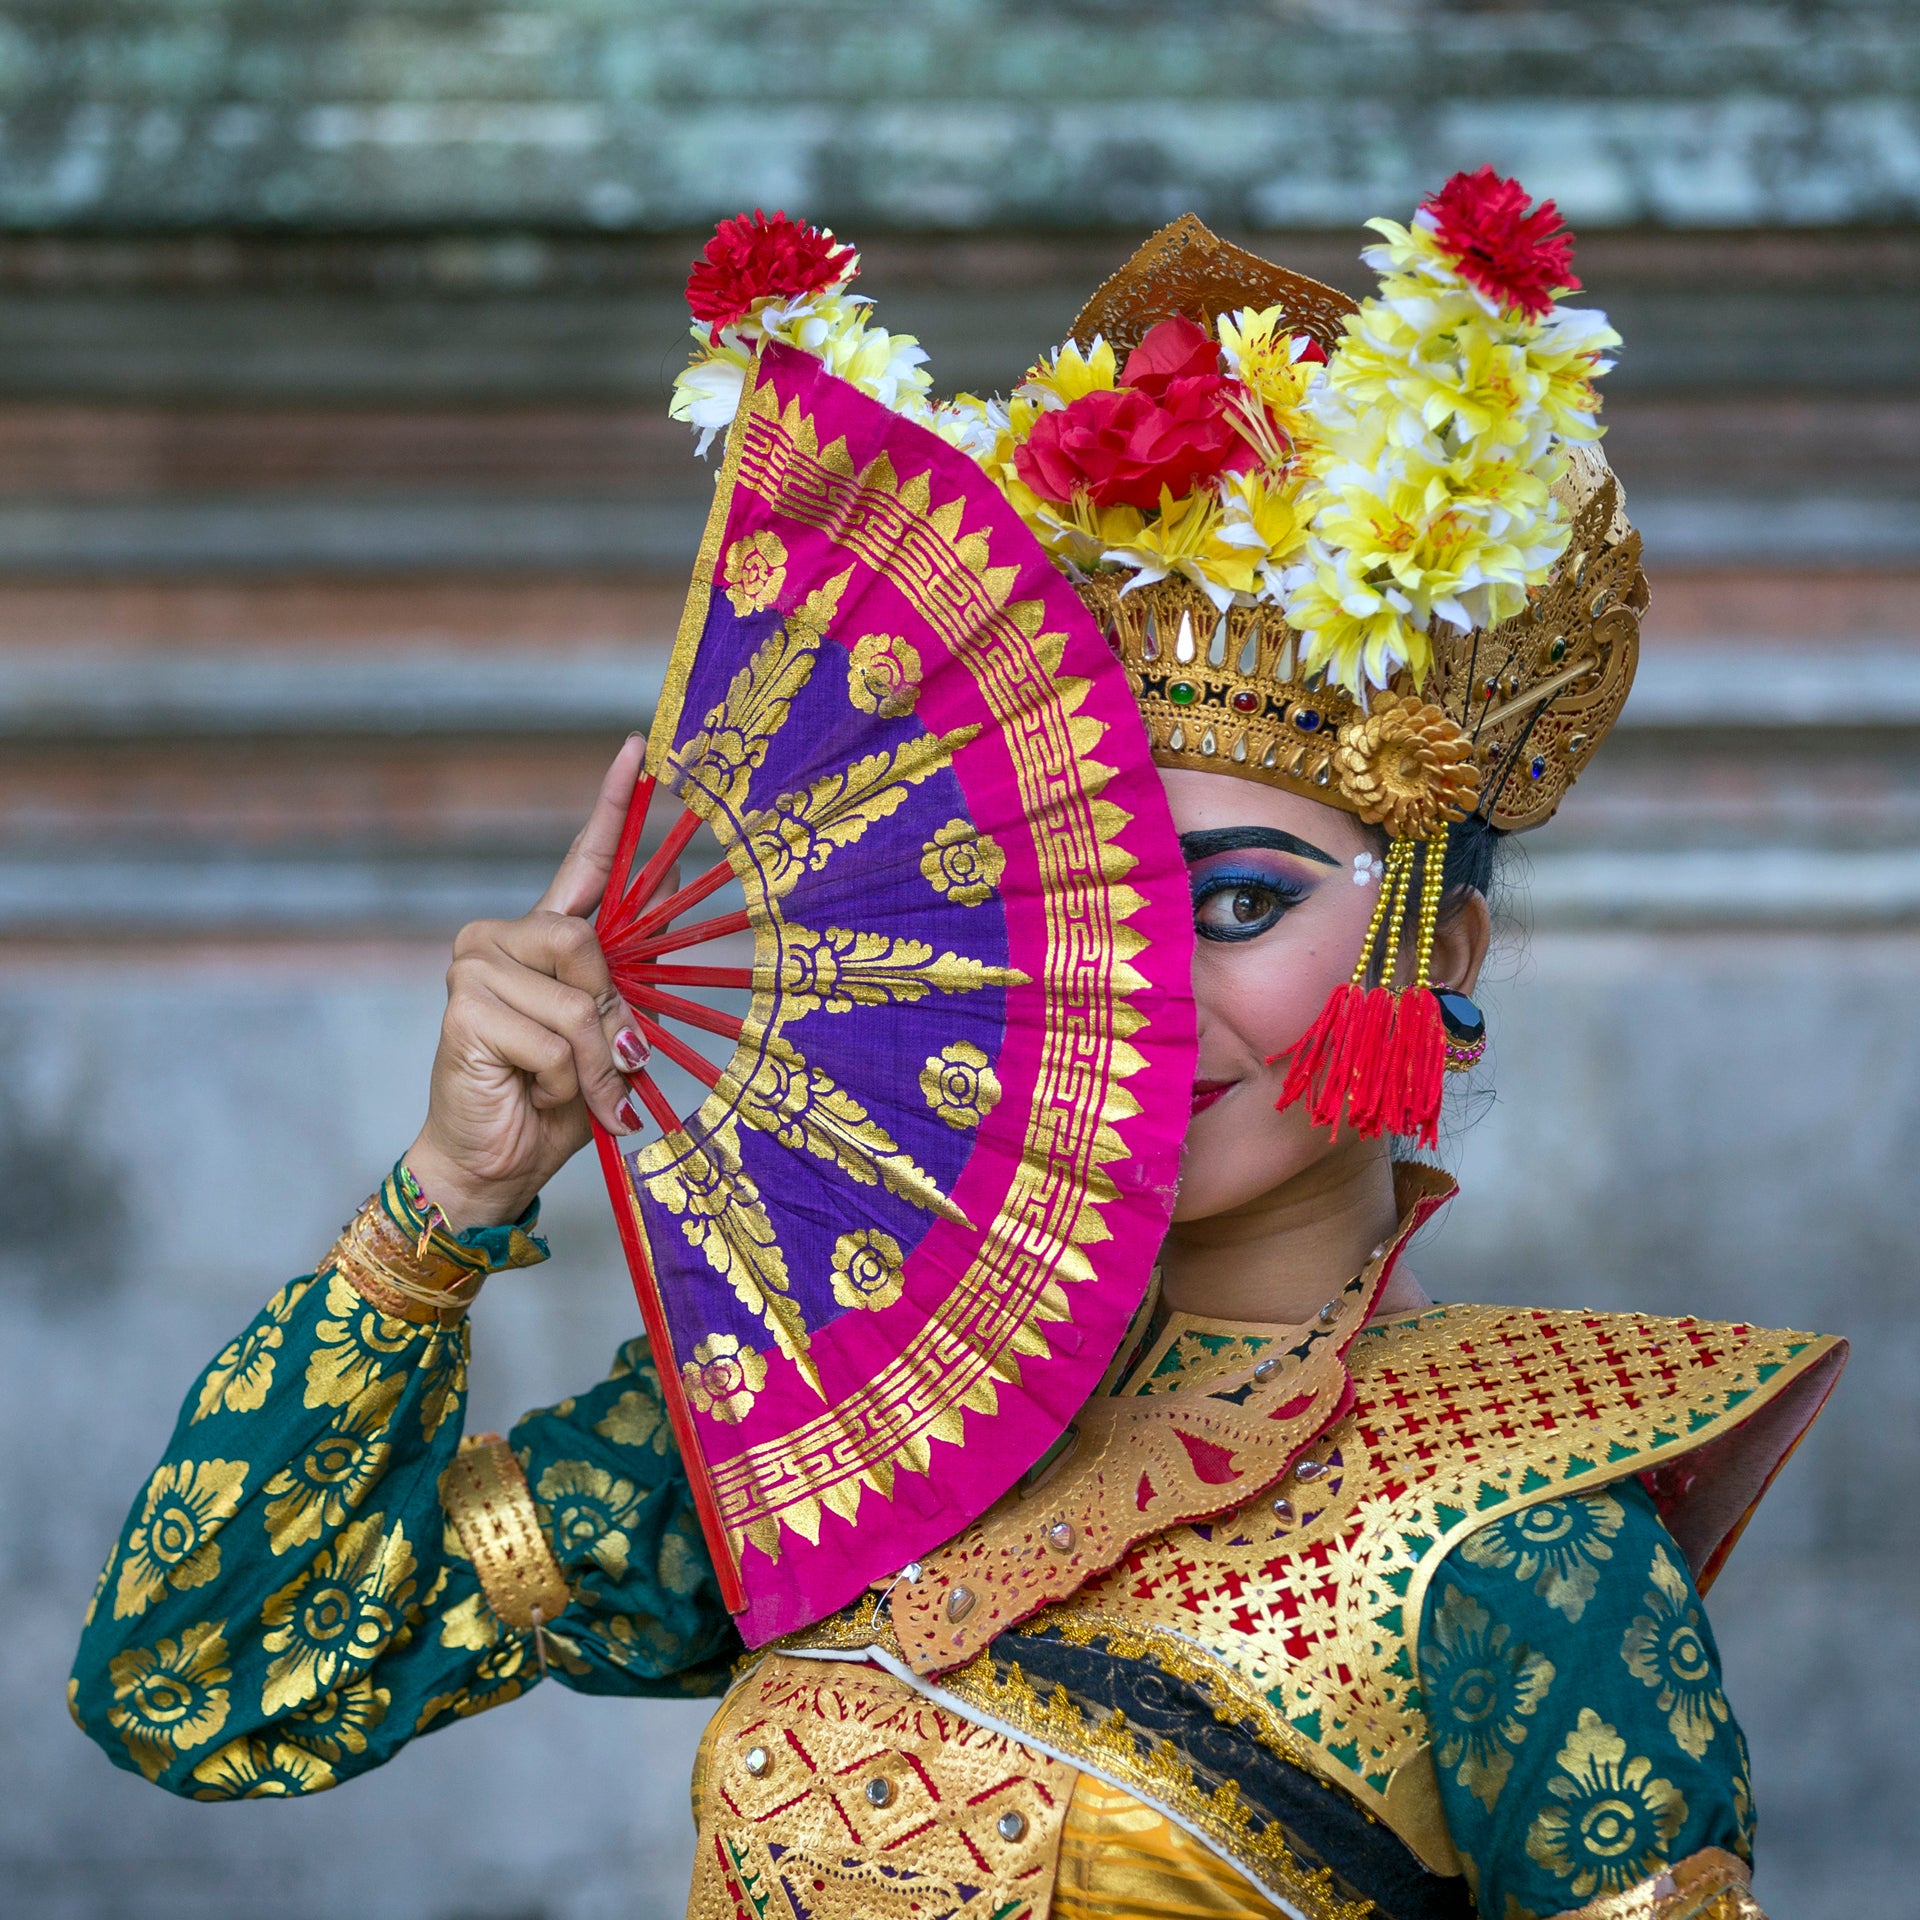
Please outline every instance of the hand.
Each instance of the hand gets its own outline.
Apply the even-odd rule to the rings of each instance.
[[[590,816],[534,910],[516,921],[478,921],[460,930],[447,976],[448,1000],[432,1074],[428,1118],[406,1157],[428,1200],[439,1207],[455,1230],[516,1220],[555,1172],[591,1138],[590,1114],[617,1135],[636,1131],[640,1114],[620,1068],[642,1064],[648,1043],[615,989],[588,915],[599,905],[647,747],[643,735],[633,735],[612,763]]]

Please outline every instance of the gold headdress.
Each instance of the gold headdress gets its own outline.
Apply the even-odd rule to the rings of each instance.
[[[1220,607],[1201,585],[1177,573],[1143,585],[1122,568],[1095,568],[1077,581],[1081,597],[1125,663],[1160,764],[1253,778],[1353,812],[1400,838],[1426,840],[1443,824],[1477,812],[1502,831],[1526,830],[1549,819],[1618,716],[1632,683],[1648,589],[1618,483],[1596,446],[1566,447],[1564,472],[1551,486],[1572,536],[1546,584],[1530,591],[1523,611],[1488,628],[1435,627],[1425,675],[1400,666],[1367,703],[1323,673],[1301,671],[1299,636],[1273,601]],[[1191,214],[1156,233],[1083,307],[1070,336],[1084,351],[1097,338],[1129,352],[1160,321],[1185,317],[1213,333],[1222,317],[1244,308],[1280,308],[1280,325],[1333,351],[1357,303],[1341,292],[1276,266],[1218,238]]]
[[[724,222],[688,285],[699,351],[677,382],[673,413],[711,435],[730,421],[749,359],[762,338],[793,343],[978,459],[1074,584],[1126,667],[1159,764],[1250,778],[1352,811],[1390,837],[1379,901],[1356,969],[1293,1049],[1282,1105],[1304,1098],[1315,1122],[1435,1140],[1443,1069],[1471,1038],[1429,976],[1449,828],[1473,816],[1512,831],[1547,820],[1617,717],[1631,685],[1647,588],[1616,483],[1599,451],[1594,382],[1617,338],[1601,314],[1558,305],[1578,285],[1557,211],[1486,168],[1454,177],[1404,226],[1377,219],[1380,292],[1362,303],[1220,240],[1190,214],[1157,233],[1093,295],[1061,349],[1038,362],[1009,399],[931,402],[918,342],[871,325],[852,250],[782,217]],[[1401,934],[1414,921],[1413,980],[1397,985]]]

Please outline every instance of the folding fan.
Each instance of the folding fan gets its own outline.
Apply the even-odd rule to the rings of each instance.
[[[1056,1442],[1101,1377],[1142,1299],[1170,1211],[1194,1065],[1190,921],[1184,872],[1146,737],[1120,668],[1065,580],[974,462],[790,348],[767,347],[749,374],[599,930],[616,981],[656,1048],[706,1091],[683,1115],[644,1072],[635,1085],[660,1135],[599,1146],[641,1305],[722,1586],[750,1644],[811,1624],[960,1531]],[[669,875],[703,825],[723,854],[711,870],[669,890]],[[653,856],[632,873],[650,803],[677,809]],[[699,947],[722,940],[751,949],[750,964],[700,964]],[[688,1038],[697,1031],[732,1045],[723,1065]],[[707,902],[736,882],[745,907],[717,912]]]

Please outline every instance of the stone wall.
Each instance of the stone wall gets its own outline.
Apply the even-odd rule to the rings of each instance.
[[[550,0],[538,7],[473,0],[197,0],[13,0],[0,11],[0,221],[23,225],[551,224],[617,228],[695,226],[746,203],[783,204],[866,229],[1157,223],[1191,205],[1213,220],[1256,226],[1345,225],[1407,202],[1455,167],[1494,159],[1590,225],[1830,224],[1910,218],[1920,204],[1920,24],[1901,0],[1769,0],[1665,6],[1619,0],[1269,0],[1264,6],[959,0],[908,8],[873,0],[668,5],[661,0]]]

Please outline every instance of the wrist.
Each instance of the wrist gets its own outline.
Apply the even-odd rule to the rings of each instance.
[[[458,1235],[481,1229],[507,1227],[521,1223],[538,1196],[540,1184],[524,1175],[512,1180],[492,1181],[474,1177],[437,1146],[424,1128],[400,1161],[418,1184],[424,1208],[432,1210],[449,1234]]]

